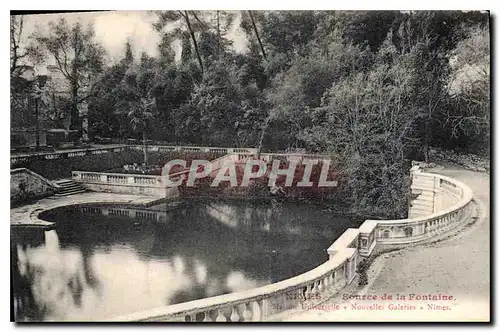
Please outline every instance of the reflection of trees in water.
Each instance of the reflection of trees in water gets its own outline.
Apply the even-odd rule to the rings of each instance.
[[[188,255],[184,254],[182,257],[184,263],[186,275],[190,276],[193,282],[191,287],[176,291],[171,297],[166,299],[166,305],[169,305],[209,297],[213,295],[219,295],[227,292],[222,281],[226,279],[229,272],[227,269],[219,269],[212,265],[203,265],[206,269],[206,273],[204,278],[197,278],[196,264],[200,262],[192,255]],[[217,289],[209,289],[209,287],[214,287]]]
[[[86,259],[83,255],[76,256],[76,267],[71,271],[67,267],[68,259],[60,250],[57,240],[57,233],[53,230],[49,232],[53,241],[55,236],[56,243],[44,243],[31,246],[27,237],[12,242],[12,246],[14,286],[14,300],[16,304],[16,321],[40,321],[46,319],[63,319],[69,308],[82,307],[82,295],[84,291],[94,289],[99,285],[94,278],[88,254]]]
[[[13,290],[12,295],[12,299],[14,307],[14,316],[16,321],[31,321],[33,320],[38,321],[42,320],[45,315],[41,308],[37,306],[31,286],[31,282],[33,279],[33,272],[31,266],[25,266],[25,271],[21,274],[19,270],[19,259],[17,246],[15,244],[11,246],[12,278],[12,286]],[[23,250],[27,249],[25,244]]]
[[[226,202],[189,203],[187,207],[167,212],[166,220],[157,221],[113,215],[91,215],[69,209],[60,211],[50,218],[58,220],[57,229],[62,247],[73,251],[77,250],[81,255],[78,269],[55,277],[42,270],[41,275],[61,280],[51,281],[66,285],[63,292],[71,295],[71,306],[82,307],[84,292],[89,289],[99,296],[108,280],[100,281],[91,259],[98,253],[109,252],[121,245],[132,248],[141,262],[147,264],[145,282],[151,285],[149,263],[154,261],[172,265],[167,261],[174,257],[181,257],[186,270],[181,276],[189,276],[189,285],[166,296],[165,304],[172,304],[232,292],[239,283],[249,285],[253,283],[260,285],[284,279],[313,268],[327,259],[325,249],[336,239],[330,234],[341,234],[350,224],[341,221],[337,227],[332,227],[332,215],[316,212],[314,208],[306,208],[278,201],[261,204]],[[29,313],[33,317],[54,316],[57,312],[51,301],[42,301],[40,306],[32,305],[40,313]],[[232,219],[231,223],[224,223],[214,215],[207,213],[207,206],[225,211]],[[197,278],[196,273],[201,263],[205,271],[206,278]],[[24,303],[32,303],[35,296],[24,295]],[[30,276],[25,283],[33,282],[35,277]],[[231,277],[234,286],[227,286]],[[233,278],[236,271],[238,278]],[[50,296],[56,298],[57,294]]]
[[[225,202],[221,201],[207,202],[206,206],[213,210],[215,214],[220,213],[220,221],[229,225],[236,225],[241,231],[256,232],[262,231],[269,232],[279,232],[282,236],[286,236],[290,234],[300,234],[302,238],[315,238],[319,236],[336,236],[337,231],[344,232],[346,221],[330,213],[326,213],[315,207],[304,204],[299,205],[274,199],[268,202]]]

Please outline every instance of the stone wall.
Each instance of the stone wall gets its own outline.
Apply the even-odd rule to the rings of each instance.
[[[11,190],[10,198],[11,206],[16,205],[33,200],[53,195],[56,191],[56,187],[50,181],[35,173],[25,168],[11,170],[10,190]]]

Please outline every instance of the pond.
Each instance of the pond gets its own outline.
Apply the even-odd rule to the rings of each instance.
[[[142,209],[129,206],[96,205],[92,206],[71,206],[47,211],[40,216],[44,219],[57,222],[55,229],[47,231],[27,229],[11,230],[14,309],[17,321],[84,320],[100,320],[157,307],[255,288],[292,277],[316,267],[328,259],[326,250],[348,227],[357,227],[364,221],[360,218],[340,216],[329,210],[313,205],[284,202],[202,201],[187,201],[175,208],[163,205]]]

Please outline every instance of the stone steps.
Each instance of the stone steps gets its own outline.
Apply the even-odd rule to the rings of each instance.
[[[67,196],[85,192],[85,188],[80,184],[72,180],[64,179],[63,180],[55,181],[55,182],[60,188],[56,196]]]

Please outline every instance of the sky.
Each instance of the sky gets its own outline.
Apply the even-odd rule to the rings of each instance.
[[[149,11],[109,11],[105,12],[72,13],[25,15],[25,20],[23,34],[23,40],[26,41],[28,36],[38,29],[44,31],[48,31],[48,23],[51,21],[56,21],[63,16],[71,26],[78,21],[85,25],[93,23],[97,40],[103,45],[107,52],[109,60],[113,62],[123,56],[125,41],[130,38],[136,56],[144,51],[151,55],[157,55],[157,45],[159,41],[159,34],[153,30],[152,25],[156,20],[154,13]],[[240,20],[238,16],[234,23],[228,37],[233,40],[235,49],[240,52],[245,49],[246,41],[243,33],[239,27]],[[41,74],[45,74],[45,66],[41,66],[36,69]],[[179,50],[181,44],[175,43],[174,49]],[[177,57],[180,57],[180,52],[177,52]],[[48,64],[54,64],[49,61]]]

